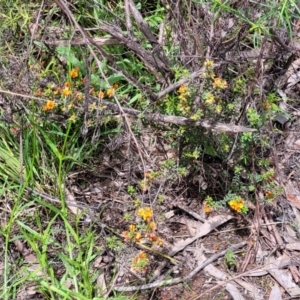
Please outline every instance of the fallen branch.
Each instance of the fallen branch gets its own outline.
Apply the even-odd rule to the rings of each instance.
[[[234,132],[234,133],[241,132],[254,132],[257,130],[255,129],[241,126],[237,125],[214,122],[204,119],[197,121],[195,121],[185,117],[164,115],[159,113],[149,113],[140,111],[135,109],[122,107],[122,111],[130,115],[139,116],[149,121],[153,121],[163,123],[169,123],[179,125],[183,125],[195,127],[199,126],[213,131]],[[110,111],[120,112],[119,108],[116,104],[103,100],[102,102]],[[91,100],[95,101],[99,101],[99,99],[95,97],[89,96]]]
[[[243,243],[236,244],[221,252],[214,255],[198,266],[189,274],[187,276],[158,282],[154,282],[152,283],[139,286],[125,287],[114,287],[113,289],[117,291],[124,292],[134,291],[147,289],[174,284],[191,280],[198,272],[222,256],[226,254],[226,252],[230,250],[234,251],[242,247],[248,243],[246,242],[241,242]]]
[[[52,40],[46,41],[39,41],[51,46],[63,46],[76,45],[80,45],[95,44],[99,46],[108,45],[118,45],[122,44],[120,41],[114,38],[108,37],[110,38],[100,37],[95,37],[90,39],[92,40],[87,40],[83,38],[79,37],[75,37],[71,39],[68,39]]]

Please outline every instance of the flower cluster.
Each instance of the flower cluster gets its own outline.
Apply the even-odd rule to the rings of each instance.
[[[207,196],[204,201],[203,204],[203,206],[205,213],[209,213],[211,212],[219,206],[217,202],[215,202],[211,196]]]
[[[146,253],[144,252],[140,252],[133,258],[132,263],[132,269],[135,271],[146,271],[147,265],[149,262],[149,258],[148,258]]]
[[[204,70],[202,74],[201,75],[202,78],[214,78],[215,76],[214,69],[213,71],[214,66],[214,62],[211,60],[206,60],[204,63]]]
[[[136,230],[138,229],[136,227],[134,224],[130,224],[132,225],[129,225],[129,231],[124,231],[122,234],[124,238],[125,241],[127,242],[131,240],[135,240],[137,242],[141,242],[142,236],[141,232]]]
[[[64,87],[61,91],[61,93],[62,95],[67,97],[68,96],[71,94],[71,84],[68,82],[67,81],[64,85]]]
[[[42,109],[45,111],[53,110],[55,106],[55,101],[51,100],[48,100],[45,105],[44,105]]]
[[[117,89],[118,89],[119,85],[115,83],[116,84],[114,84],[104,92],[100,90],[101,91],[96,91],[93,89],[90,90],[90,94],[101,99],[105,98],[105,96],[109,98],[110,98],[114,97]]]
[[[230,207],[230,208],[239,213],[247,213],[248,209],[248,208],[245,204],[244,200],[239,196],[238,196],[233,199],[231,199],[228,203]]]
[[[274,198],[274,193],[272,191],[268,190],[265,192],[265,195],[266,199],[270,199]]]
[[[143,220],[149,222],[151,220],[153,213],[152,209],[149,207],[144,207],[146,208],[142,208],[138,209],[137,214],[137,216],[139,216],[143,218]]]
[[[205,213],[209,213],[213,211],[213,209],[208,203],[204,202],[203,205],[204,203],[204,209]]]
[[[71,70],[69,73],[71,78],[74,79],[78,77],[79,75],[79,67],[75,67],[77,68]]]
[[[159,246],[163,244],[161,238],[156,235],[155,231],[157,228],[156,222],[152,221],[153,212],[151,208],[150,207],[146,207],[144,208],[139,208],[136,213],[137,216],[141,217],[143,221],[142,222],[139,226],[140,230],[138,230],[137,226],[133,224],[129,225],[128,231],[124,231],[122,234],[126,242],[133,240],[137,242],[141,242],[143,237],[144,238],[152,243],[156,242],[155,243]]]
[[[144,192],[146,192],[149,188],[151,184],[152,184],[154,180],[159,174],[156,172],[146,172],[144,176],[144,179],[141,180],[139,184],[140,189]]]
[[[179,98],[179,102],[177,106],[178,110],[184,115],[187,115],[190,111],[191,108],[188,99],[189,101],[190,96],[190,92],[189,88],[185,85],[181,85],[177,91],[179,95],[178,100]]]
[[[222,79],[223,78],[216,77],[215,79],[214,77],[213,87],[217,89],[221,89],[219,90],[225,89],[227,88],[227,84],[226,80]]]
[[[205,103],[209,105],[213,105],[215,102],[215,96],[211,93],[209,92],[204,95],[204,99]]]
[[[216,77],[216,75],[214,71],[214,65],[213,61],[207,59],[204,63],[204,70],[201,76],[205,81],[205,85],[208,91],[204,94],[203,99],[209,112],[218,114],[219,115],[222,111],[222,104],[221,106],[222,101],[220,98],[220,91],[226,89],[228,86],[226,80],[223,79],[219,77]]]
[[[51,111],[55,109],[63,111],[69,115],[68,121],[73,122],[77,121],[78,108],[84,97],[84,94],[80,90],[84,85],[86,81],[86,78],[80,76],[80,71],[79,67],[75,67],[69,71],[69,78],[70,80],[64,83],[63,86],[57,86],[54,84],[50,84],[44,89],[39,89],[34,93],[38,96],[42,96],[52,98],[49,100],[42,106],[42,110],[46,112]],[[110,88],[105,91],[99,91],[95,92],[93,88],[90,92],[92,95],[102,99],[106,97],[110,98],[114,96],[116,90],[119,86],[115,82]],[[93,111],[97,106],[96,102],[89,105],[89,111]],[[60,105],[57,104],[55,99],[60,99]],[[105,106],[101,106],[101,108],[105,108]]]

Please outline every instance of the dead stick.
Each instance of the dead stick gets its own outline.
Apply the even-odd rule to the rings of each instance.
[[[169,123],[179,125],[183,125],[195,127],[202,127],[211,130],[215,131],[232,132],[255,132],[256,129],[246,127],[232,124],[220,123],[215,123],[206,119],[195,121],[185,117],[173,116],[164,115],[159,113],[149,113],[140,111],[135,109],[122,107],[122,110],[126,113],[131,115],[144,117],[147,121],[153,121],[163,123]],[[116,104],[103,100],[102,103],[110,110],[119,112],[119,108]],[[98,101],[99,99],[95,97],[88,97],[94,101]]]

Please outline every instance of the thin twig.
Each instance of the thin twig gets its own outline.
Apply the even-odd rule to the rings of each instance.
[[[198,214],[191,210],[189,208],[179,204],[176,204],[177,207],[186,212],[192,216],[196,219],[204,223],[204,222],[208,221],[207,220]]]

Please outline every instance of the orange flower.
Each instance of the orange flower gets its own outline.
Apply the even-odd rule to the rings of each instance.
[[[229,206],[234,210],[240,213],[244,210],[246,209],[244,202],[244,201],[241,197],[237,197],[229,201]]]
[[[183,94],[187,92],[188,88],[184,85],[182,85],[182,87],[181,85],[177,91],[179,94]]]
[[[79,69],[77,66],[76,68],[71,70],[69,73],[72,79],[77,78],[79,74]]]
[[[274,197],[274,194],[270,191],[266,191],[265,193],[265,197],[269,199]]]
[[[62,95],[67,96],[69,96],[71,93],[70,89],[66,87],[67,88],[65,88],[61,91]]]
[[[134,224],[130,224],[129,227],[130,232],[131,231],[135,231],[136,230],[136,226]]]
[[[212,207],[210,206],[205,202],[204,203],[204,209],[205,213],[209,213],[213,211]]]
[[[114,88],[112,89],[116,89],[120,86],[119,85],[115,83],[115,85],[114,83],[112,87]]]
[[[48,100],[46,104],[44,105],[42,109],[45,111],[52,110],[54,109],[55,105],[55,101],[51,100]]]
[[[60,89],[58,88],[56,88],[53,93],[55,94],[53,95],[57,95],[60,91]]]
[[[147,254],[145,252],[141,252],[136,256],[140,259],[144,259],[147,258]]]
[[[104,97],[104,92],[100,91],[99,90],[98,97],[101,99],[105,98]]]
[[[164,243],[163,242],[161,238],[159,237],[157,237],[156,244],[160,246]]]
[[[143,218],[145,222],[146,221],[149,221],[151,218],[153,214],[153,213],[152,209],[149,207],[144,207],[146,208],[142,208],[138,209],[137,214],[139,216]]]
[[[143,239],[142,238],[141,232],[137,232],[134,237],[137,242],[139,242]]]
[[[147,265],[149,262],[149,260],[146,253],[144,252],[140,252],[133,258],[132,262],[133,266],[132,266],[134,270],[139,270],[137,271],[145,270],[147,269]]]
[[[115,91],[112,87],[112,89],[108,89],[106,92],[109,98],[111,98],[115,95]]]
[[[157,236],[153,233],[150,233],[149,237],[149,241],[154,242],[157,240]]]
[[[227,84],[226,80],[224,80],[221,78],[216,77],[215,79],[214,77],[213,87],[214,87],[218,89],[225,89],[227,88]]]
[[[149,223],[149,227],[153,230],[156,230],[157,228],[157,227],[156,223],[152,221],[152,222]]]
[[[145,175],[146,178],[150,178],[151,179],[152,178],[152,174],[150,172],[146,172]]]
[[[65,88],[70,88],[71,85],[70,82],[65,82],[64,85]]]
[[[35,94],[38,96],[40,96],[42,94],[42,90],[40,89],[38,89]]]
[[[123,233],[122,231],[122,235],[124,238],[125,242],[128,242],[130,240],[130,236],[128,231],[124,231]]]

